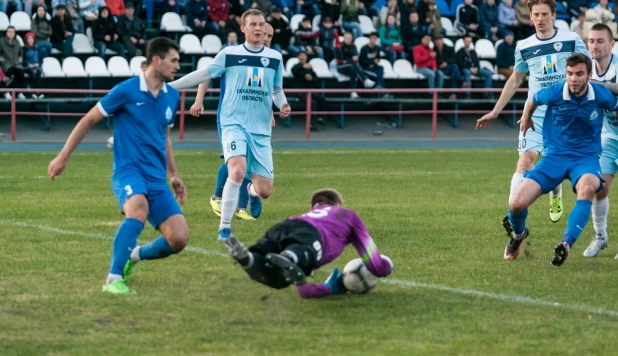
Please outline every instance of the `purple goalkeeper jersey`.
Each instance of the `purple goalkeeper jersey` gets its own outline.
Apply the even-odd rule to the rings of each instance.
[[[386,277],[392,272],[391,262],[381,256],[378,249],[362,221],[354,211],[336,206],[318,206],[301,216],[288,218],[288,220],[302,220],[314,226],[320,232],[322,243],[322,253],[318,257],[317,268],[334,260],[340,255],[348,244],[353,244],[369,271],[377,277]],[[323,284],[308,283],[301,287],[296,287],[302,298],[317,298],[332,294],[329,288]],[[311,281],[312,276],[307,280]]]

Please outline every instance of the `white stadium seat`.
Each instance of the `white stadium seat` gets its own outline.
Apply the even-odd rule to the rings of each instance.
[[[78,33],[74,34],[73,42],[72,47],[73,45],[73,50],[75,54],[93,54],[96,52],[87,36],[83,34]]]
[[[197,69],[201,69],[206,67],[209,63],[213,61],[215,59],[212,57],[206,56],[200,58],[197,64]]]
[[[495,49],[497,53],[497,49],[500,44],[504,42],[504,40],[503,39],[499,39],[494,45],[494,49]]]
[[[554,27],[559,30],[564,31],[571,31],[571,30],[568,23],[564,20],[560,19],[556,19],[554,23]]]
[[[202,38],[201,44],[203,49],[206,54],[217,54],[222,49],[222,45],[221,41],[218,36],[214,35],[207,35]]]
[[[62,78],[66,76],[62,69],[59,60],[54,57],[47,57],[43,59],[42,68],[44,77],[49,78]]]
[[[441,17],[441,23],[443,27],[443,28],[446,32],[446,36],[457,37],[459,34],[454,28],[453,24],[449,18],[445,17]]]
[[[141,63],[145,61],[146,61],[146,57],[142,56],[136,56],[131,59],[130,64],[130,68],[134,76],[135,75],[139,75],[143,72],[141,68]]]
[[[90,77],[110,77],[111,75],[107,68],[105,61],[101,57],[97,56],[92,56],[86,59],[85,65],[85,69]]]
[[[179,14],[172,12],[167,12],[162,16],[160,26],[160,30],[168,32],[190,32],[184,24]]]
[[[9,27],[10,23],[9,19],[6,13],[2,12],[0,12],[0,31],[4,31],[3,32]]]
[[[479,58],[494,59],[496,58],[496,51],[492,42],[486,39],[479,39],[475,44],[475,50]]]
[[[68,57],[63,60],[62,67],[63,72],[65,73],[67,77],[87,77],[88,73],[84,69],[82,62],[79,58],[75,57]]]
[[[315,72],[318,78],[332,78],[333,74],[330,72],[329,67],[326,61],[320,58],[314,58],[309,62],[312,66],[313,71]]]
[[[399,59],[394,62],[393,69],[396,74],[397,72],[399,79],[417,79],[422,77],[417,73],[416,73],[411,64],[408,60],[404,59]]]
[[[295,65],[299,62],[298,58],[294,57],[289,59],[288,59],[287,63],[286,61],[285,69],[291,76],[291,71],[294,66]]]
[[[454,48],[454,44],[453,43],[450,39],[446,38],[443,38],[443,40],[444,44]]]
[[[359,15],[358,17],[360,22],[360,26],[363,34],[368,35],[371,33],[376,31],[372,19],[365,15]]]
[[[294,14],[290,20],[290,27],[292,31],[293,32],[294,32],[299,28],[300,24],[305,16],[306,15],[300,14],[296,14],[295,16]]]
[[[110,58],[107,65],[109,71],[112,77],[130,77],[134,75],[130,68],[129,64],[125,58],[120,56],[115,56]]]
[[[17,11],[12,14],[10,18],[10,22],[11,26],[14,26],[16,31],[30,31],[31,29],[31,20],[29,16],[26,12],[21,11]]]
[[[321,21],[321,15],[316,15],[312,20],[312,27],[314,31],[319,31],[320,27],[319,28]]]
[[[24,47],[24,43],[23,39],[20,35],[16,35],[16,39],[19,43],[22,46],[20,47]]]
[[[359,53],[360,54],[361,49],[366,45],[369,43],[369,39],[370,38],[362,36],[364,37],[359,37],[354,40],[354,45],[356,46],[357,50]]]
[[[204,54],[204,49],[203,49],[199,39],[196,35],[192,34],[184,34],[180,39],[179,45],[181,53],[190,54]]]
[[[388,60],[384,59],[380,59],[379,64],[383,67],[384,73],[384,78],[387,79],[397,79],[398,77],[397,73],[395,73],[391,64]]]

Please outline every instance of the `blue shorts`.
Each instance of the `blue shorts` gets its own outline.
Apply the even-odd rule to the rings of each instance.
[[[598,157],[578,157],[558,155],[550,155],[543,156],[533,169],[525,172],[523,177],[531,179],[538,183],[541,187],[543,195],[548,193],[560,184],[567,178],[571,181],[573,190],[576,194],[576,185],[579,179],[585,174],[592,174],[598,177],[602,181],[598,191],[602,190],[604,180],[602,179],[601,170]]]
[[[111,183],[113,192],[118,201],[121,213],[123,213],[123,206],[126,200],[130,197],[137,194],[144,194],[147,198],[149,210],[148,221],[155,229],[172,215],[183,214],[183,213],[172,192],[165,181],[154,183],[146,180],[140,172],[132,169],[113,173]]]
[[[231,125],[222,128],[222,144],[224,149],[225,161],[232,157],[239,156],[245,156],[247,161],[247,166],[246,177],[250,179],[252,175],[258,175],[270,179],[274,179],[271,139],[270,135],[258,135],[248,133],[245,129],[238,125]]]
[[[542,130],[544,117],[534,116],[533,114],[533,121],[535,126],[535,130],[528,129],[525,136],[523,134],[520,130],[519,134],[518,151],[520,156],[524,153],[528,151],[535,151],[538,155],[542,154],[544,150]]]
[[[614,138],[603,135],[602,138],[602,149],[603,149],[600,161],[601,170],[602,174],[606,174],[615,175],[618,171],[618,140]]]

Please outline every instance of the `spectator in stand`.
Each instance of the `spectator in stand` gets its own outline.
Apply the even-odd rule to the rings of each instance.
[[[143,5],[146,11],[146,19],[148,28],[152,28],[152,24],[154,13],[155,6],[155,2],[159,4],[158,7],[164,12],[172,12],[180,14],[181,10],[184,6],[181,4],[180,0],[143,0]]]
[[[145,33],[146,25],[142,20],[134,16],[134,7],[133,3],[129,2],[126,5],[125,13],[119,20],[117,26],[119,35],[121,42],[126,50],[129,58],[139,55],[141,56],[146,54],[147,44]]]
[[[226,23],[226,26],[225,33],[233,32],[237,33],[238,37],[238,42],[240,43],[244,43],[245,41],[245,36],[241,29],[241,16],[232,15],[230,20]]]
[[[397,26],[400,25],[401,21],[401,14],[400,14],[397,0],[388,0],[387,6],[383,6],[380,11],[379,22],[378,28],[386,24],[388,15],[392,15],[395,16]]]
[[[341,8],[342,22],[342,26],[345,31],[350,31],[353,35],[354,39],[364,36],[360,24],[359,15],[364,14],[364,4],[356,0],[342,0]]]
[[[500,25],[506,30],[514,33],[515,38],[520,38],[522,37],[519,32],[520,23],[517,19],[516,12],[513,6],[513,0],[503,0],[498,7],[498,16]]]
[[[406,32],[406,28],[409,22],[408,21],[409,17],[412,12],[416,12],[418,13],[416,1],[414,0],[400,0],[398,6],[400,18],[400,25],[402,34]]]
[[[79,0],[80,11],[80,15],[84,22],[86,28],[91,27],[92,23],[99,17],[99,12],[101,8],[106,7],[105,0]]]
[[[52,18],[50,22],[52,29],[52,35],[50,39],[53,47],[60,51],[63,51],[65,58],[73,55],[73,49],[72,45],[73,41],[73,26],[71,18],[66,14],[65,5],[60,4],[56,6],[56,15]]]
[[[230,14],[236,16],[241,16],[243,12],[247,10],[250,6],[251,2],[248,0],[231,0],[229,1],[230,9]]]
[[[374,5],[377,0],[361,0],[364,6],[365,11],[365,15],[372,19],[375,17],[379,17],[379,13],[380,9]]]
[[[106,5],[109,9],[110,13],[116,22],[117,22],[119,18],[125,14],[125,4],[123,0],[105,0]]]
[[[293,80],[296,88],[305,89],[318,89],[321,87],[317,75],[313,70],[311,64],[307,62],[308,58],[307,53],[300,51],[297,57],[299,62],[292,67],[291,72],[293,76]],[[312,110],[321,111],[326,108],[324,95],[319,94],[312,94],[311,101]],[[319,131],[312,120],[310,124],[310,131]],[[322,125],[324,125],[324,121],[322,117],[318,117],[316,121]]]
[[[443,35],[439,33],[434,39],[434,49],[436,53],[436,58],[437,68],[444,74],[450,76],[451,84],[451,88],[458,88],[462,79],[461,73],[457,63],[457,59],[453,48],[444,44]],[[451,94],[448,99],[456,99],[456,94]]]
[[[405,28],[405,32],[402,33],[402,41],[405,48],[405,54],[411,54],[414,48],[420,43],[423,36],[428,33],[428,28],[423,25],[419,22],[419,16],[417,12],[413,12],[409,14],[408,24]]]
[[[0,12],[5,12],[10,19],[11,14],[17,11],[23,11],[23,5],[21,1],[22,0],[0,0]]]
[[[499,18],[498,7],[495,3],[495,0],[486,0],[480,8],[480,18],[481,26],[485,35],[485,38],[495,43],[499,39],[503,36],[503,29],[499,22]]]
[[[381,27],[379,32],[380,42],[392,65],[397,59],[401,59],[405,58],[404,51],[406,50],[402,44],[401,36],[396,24],[396,20],[394,15],[388,15],[387,17],[386,24]]]
[[[519,31],[522,37],[521,39],[527,38],[535,34],[536,32],[534,25],[530,18],[530,10],[527,5],[527,0],[520,0],[515,7],[516,14],[517,20],[520,24]]]
[[[480,24],[479,12],[477,7],[472,4],[472,0],[464,0],[464,4],[460,4],[457,8],[456,13],[455,27],[463,34],[472,34],[477,37],[483,37],[482,29],[479,24]]]
[[[282,9],[278,8],[274,8],[272,11],[272,16],[270,22],[274,32],[270,47],[279,52],[285,49],[289,52],[291,56],[297,55],[298,51],[296,48],[290,46],[290,42],[293,35],[289,24],[282,16]]]
[[[23,11],[27,13],[30,18],[32,18],[33,12],[33,8],[36,15],[36,7],[41,5],[44,6],[46,5],[45,0],[23,0]]]
[[[41,68],[41,61],[39,58],[39,50],[36,43],[36,37],[34,33],[29,32],[25,35],[24,44],[23,66],[29,77],[30,88],[39,88],[42,71]],[[42,99],[45,95],[36,93],[31,95],[33,99]]]
[[[298,14],[304,14],[309,15],[313,17],[320,14],[320,11],[317,0],[296,0],[295,13]]]
[[[334,58],[334,53],[335,49],[339,44],[339,34],[337,29],[333,25],[331,18],[325,17],[322,22],[320,26],[319,37],[319,45],[322,49],[324,54],[324,58],[326,62],[330,63]]]
[[[83,19],[81,18],[79,5],[78,0],[52,0],[52,5],[54,9],[52,16],[56,16],[56,9],[58,5],[65,5],[65,11],[71,19],[73,27],[73,33],[78,33],[85,34],[85,24]]]
[[[313,30],[312,27],[311,21],[308,17],[304,17],[299,27],[294,34],[294,46],[293,50],[297,53],[301,51],[306,52],[309,56],[323,58],[323,52],[321,48],[317,44],[317,38],[319,33]]]
[[[376,82],[376,88],[385,88],[384,72],[384,68],[379,64],[380,60],[380,54],[381,48],[377,43],[378,39],[378,35],[376,32],[372,32],[369,36],[369,43],[361,48],[361,51],[359,57],[359,63],[367,76],[371,78],[371,80]],[[391,94],[387,94],[383,97],[391,97]]]
[[[229,5],[227,0],[207,0],[209,22],[216,33],[220,37],[225,36],[224,31],[226,24],[226,22],[229,18],[230,14],[230,10]]]
[[[294,0],[273,0],[273,10],[274,12],[274,8],[278,8],[289,20],[294,15],[293,8],[295,7],[295,3]]]
[[[328,17],[335,21],[333,23],[336,28],[341,28],[341,25],[338,20],[341,14],[341,4],[339,0],[324,0],[321,14],[322,18]]]
[[[39,53],[40,64],[42,64],[43,58],[47,57],[51,54],[52,46],[50,39],[53,32],[51,25],[51,23],[47,20],[46,15],[45,6],[39,5],[36,9],[36,14],[35,18],[31,21],[31,30],[36,38],[35,38]]]
[[[593,8],[586,12],[586,17],[591,16],[587,14],[594,15],[594,23],[600,23],[607,24],[614,21],[614,15],[608,6],[608,0],[599,0],[599,3]]]
[[[125,49],[119,41],[119,36],[114,21],[110,17],[109,9],[104,6],[99,11],[99,16],[96,21],[92,25],[92,34],[94,41],[94,46],[98,51],[98,56],[104,59],[107,48],[108,48],[116,52],[118,56],[125,57]]]
[[[567,0],[567,5],[569,12],[571,15],[576,17],[580,14],[585,14],[588,9],[588,5],[589,1],[587,0]]]
[[[234,32],[230,32],[227,36],[227,41],[224,43],[222,48],[235,46],[239,45],[238,41],[238,37],[236,33]]]
[[[443,28],[441,20],[441,14],[436,5],[435,0],[426,0],[425,4],[426,3],[428,7],[425,14],[430,33],[432,36],[434,38],[440,35],[444,36],[446,32]]]
[[[7,77],[12,77],[12,81],[10,87],[15,88],[24,88],[24,69],[22,64],[23,62],[23,49],[16,37],[16,32],[14,26],[9,26],[6,31],[5,37],[0,39],[0,66]],[[24,93],[18,93],[18,99],[25,99]],[[11,95],[7,92],[4,99],[11,100]]]
[[[344,32],[344,41],[337,50],[336,48],[337,70],[341,74],[349,76],[349,88],[352,90],[356,90],[358,80],[362,81],[365,88],[370,88],[374,86],[375,82],[368,78],[363,69],[358,62],[359,60],[357,49],[353,42],[353,36],[351,32]],[[353,100],[360,97],[355,91],[352,91],[350,96]]]
[[[414,63],[416,67],[416,71],[427,78],[428,84],[428,88],[432,89],[436,88],[443,88],[444,77],[444,73],[437,68],[437,61],[436,59],[437,55],[434,49],[430,48],[431,38],[429,34],[427,34],[422,37],[421,43],[414,48]],[[433,96],[433,93],[429,94]]]
[[[263,12],[264,15],[266,20],[269,21],[272,13],[273,4],[272,0],[252,0],[251,8],[257,9]]]
[[[492,88],[492,72],[484,68],[480,68],[480,66],[477,54],[471,46],[472,44],[472,37],[469,35],[464,35],[464,47],[457,52],[457,63],[462,72],[464,79],[463,88],[471,88],[471,76],[473,75],[484,78],[484,88]],[[485,93],[485,97],[489,99],[493,99],[493,93]],[[470,98],[470,92],[466,93],[466,98]]]
[[[185,13],[187,25],[192,29],[193,33],[200,39],[209,32],[215,32],[209,24],[208,19],[208,8],[206,0],[191,0],[186,4],[184,15]]]
[[[516,46],[514,42],[514,34],[511,32],[506,32],[504,40],[497,48],[496,60],[498,71],[498,73],[502,75],[508,79],[513,74],[515,61],[515,52]]]

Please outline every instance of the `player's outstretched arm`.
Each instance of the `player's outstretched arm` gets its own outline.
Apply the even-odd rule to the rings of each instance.
[[[590,80],[593,82],[601,85],[608,89],[614,96],[618,96],[618,84],[616,83],[611,83],[601,82],[593,80]]]
[[[182,206],[186,202],[187,196],[186,189],[184,183],[178,176],[174,155],[171,138],[170,137],[170,131],[169,127],[167,131],[166,146],[167,170],[168,176],[177,200]]]
[[[204,82],[209,81],[213,78],[212,77],[208,70],[208,67],[204,67],[206,68],[199,69],[186,75],[181,78],[169,83],[170,86],[178,90],[187,89],[193,88]]]
[[[196,117],[203,113],[204,111],[204,107],[203,102],[205,94],[207,89],[210,84],[210,80],[205,81],[200,84],[199,84],[197,93],[195,101],[193,105],[191,106],[190,111],[191,115],[192,115]]]
[[[487,127],[490,122],[496,119],[513,96],[522,83],[527,73],[519,72],[514,72],[511,76],[507,81],[502,92],[501,93],[500,97],[491,112],[483,116],[481,119],[477,120],[476,129],[481,129]]]
[[[356,248],[359,255],[370,272],[377,277],[386,277],[392,273],[394,266],[390,258],[386,256],[381,255],[375,243],[367,231],[365,226],[361,219],[355,214],[353,218],[356,221],[352,224],[354,232],[351,244]]]
[[[105,118],[105,115],[100,110],[98,105],[90,110],[78,123],[71,133],[63,148],[54,160],[51,161],[48,167],[48,174],[51,179],[55,181],[55,177],[62,173],[71,154],[88,133],[92,126],[93,126]]]

